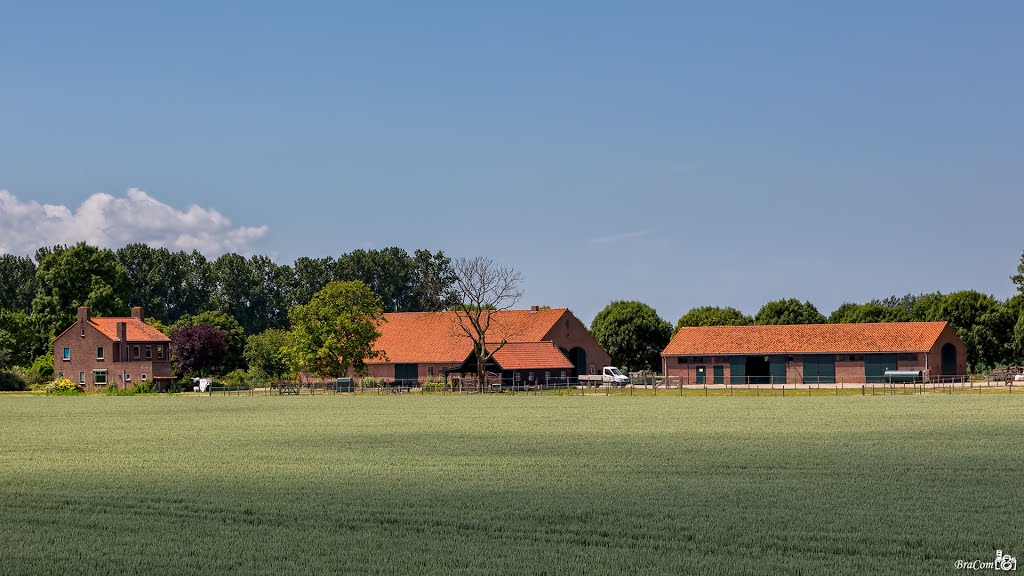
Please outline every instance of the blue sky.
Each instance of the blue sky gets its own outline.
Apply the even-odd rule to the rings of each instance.
[[[362,247],[430,248],[456,256],[488,255],[523,272],[527,304],[569,306],[587,321],[612,299],[642,299],[671,321],[695,305],[731,305],[753,314],[765,301],[783,297],[809,299],[826,313],[842,303],[911,292],[975,288],[1003,298],[1012,294],[1011,275],[1024,249],[1024,195],[1024,41],[1024,4],[1014,0],[984,2],[367,2],[3,3],[0,8],[0,188],[1,248],[82,238],[112,245],[136,239],[178,247],[186,236],[213,255],[226,249],[270,254],[283,263],[302,255],[335,255]],[[45,214],[52,227],[17,227],[27,214]]]

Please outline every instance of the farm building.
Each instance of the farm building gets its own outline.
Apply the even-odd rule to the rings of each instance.
[[[966,374],[966,354],[964,345],[951,325],[945,322],[895,322],[890,323],[688,327],[681,328],[662,353],[664,374],[690,383],[703,384],[833,383],[840,382],[872,383],[889,381],[894,377],[890,371],[920,372],[919,378],[958,377]]]
[[[131,387],[134,383],[151,381],[159,387],[173,379],[170,351],[170,339],[144,321],[142,307],[132,307],[130,317],[92,317],[88,307],[79,307],[75,323],[54,339],[53,344],[55,374],[89,388],[114,384],[119,388]]]
[[[595,373],[610,362],[610,356],[591,335],[583,323],[567,309],[541,309],[534,307],[527,310],[493,311],[488,339],[495,346],[504,341],[505,345],[496,352],[488,369],[493,372],[500,372],[507,379],[526,381],[548,377],[571,377],[583,373]],[[459,328],[456,312],[441,312],[409,312],[385,314],[386,322],[379,327],[381,335],[375,344],[376,349],[385,353],[387,359],[368,361],[368,376],[399,380],[442,380],[446,372],[472,373],[476,371],[472,342]]]

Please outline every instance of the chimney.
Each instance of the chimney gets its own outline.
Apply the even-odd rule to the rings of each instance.
[[[530,307],[530,312],[533,313],[538,312],[540,306],[534,305]]]
[[[90,321],[90,308],[85,306],[80,306],[78,309],[76,322],[82,326]]]
[[[116,334],[119,342],[117,346],[118,352],[113,359],[113,361],[124,361],[128,360],[128,350],[126,334],[126,322],[122,321],[116,323]]]
[[[131,308],[131,318],[136,319],[142,321],[144,320],[143,312],[143,308],[140,306],[136,306]]]

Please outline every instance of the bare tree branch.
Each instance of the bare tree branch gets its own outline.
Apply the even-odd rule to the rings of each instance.
[[[505,334],[500,342],[488,349],[487,337],[497,320],[493,312],[512,309],[523,296],[521,288],[522,276],[518,271],[497,264],[488,257],[459,258],[452,263],[455,281],[454,287],[458,301],[454,308],[456,312],[456,324],[463,333],[472,340],[477,362],[477,370],[478,382],[484,382],[487,362],[508,342]]]

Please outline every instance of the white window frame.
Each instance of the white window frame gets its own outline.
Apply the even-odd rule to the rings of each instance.
[[[96,357],[97,360],[105,360],[105,347],[103,346],[97,346],[96,349],[97,354]]]
[[[63,347],[63,361],[70,361],[71,359],[71,348],[69,347]]]
[[[86,375],[85,371],[80,371],[79,374],[79,384],[84,386],[86,382],[85,373]]]
[[[124,377],[125,382],[131,382],[132,378],[130,373],[126,373],[125,372]]]
[[[93,381],[94,385],[107,385],[108,381],[108,374],[106,369],[101,370],[97,369],[98,370],[93,370]],[[98,382],[98,377],[101,373],[103,376],[103,382]]]
[[[141,373],[140,378],[141,381],[147,381],[147,374],[145,373]]]

